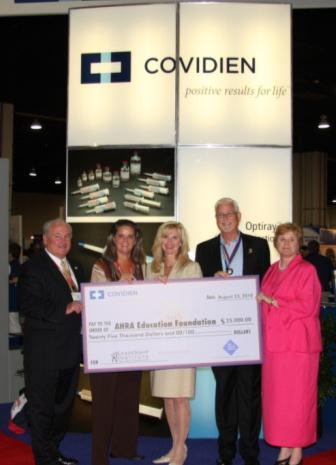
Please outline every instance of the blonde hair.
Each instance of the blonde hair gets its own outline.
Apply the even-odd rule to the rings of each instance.
[[[279,236],[280,236],[288,232],[293,232],[296,236],[301,247],[303,235],[302,228],[296,224],[294,223],[286,222],[288,223],[279,224],[276,229],[273,241],[275,248],[277,248],[277,243]]]
[[[181,268],[191,261],[188,255],[189,248],[189,244],[187,232],[185,228],[181,222],[170,221],[163,224],[158,228],[154,241],[152,248],[153,258],[151,265],[151,270],[157,274],[160,270],[161,264],[164,260],[164,254],[162,248],[161,242],[164,235],[167,231],[175,229],[179,232],[181,241],[181,245],[177,257],[177,262],[178,268]]]

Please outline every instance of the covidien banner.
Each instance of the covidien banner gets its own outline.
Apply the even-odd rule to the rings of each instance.
[[[181,3],[172,4],[120,6],[72,10],[70,14],[70,29],[68,146],[105,146],[131,144],[187,145],[192,144],[291,146],[290,6],[240,3]]]

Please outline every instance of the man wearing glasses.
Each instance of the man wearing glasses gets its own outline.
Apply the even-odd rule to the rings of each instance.
[[[223,366],[213,367],[216,384],[215,410],[217,427],[219,432],[218,443],[219,457],[217,461],[217,465],[232,465],[236,452],[236,444],[239,431],[239,451],[246,465],[259,465],[258,457],[259,451],[259,436],[261,425],[261,374],[260,365],[241,365],[237,366]],[[261,238],[244,234],[239,231],[239,226],[241,215],[237,202],[230,198],[222,198],[215,203],[216,222],[220,231],[220,235],[199,244],[196,249],[196,261],[200,264],[204,277],[215,277],[230,278],[230,276],[259,275],[260,280],[270,265],[270,254],[267,241]]]

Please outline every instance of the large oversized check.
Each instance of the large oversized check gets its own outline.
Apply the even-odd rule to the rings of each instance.
[[[82,290],[84,306],[83,319],[84,363],[86,372],[103,371],[116,371],[191,366],[257,363],[261,362],[259,306],[256,299],[258,288],[258,277],[247,277],[223,279],[219,278],[208,278],[170,281],[166,284],[156,281],[140,281],[130,284],[121,283],[91,284],[84,284]]]

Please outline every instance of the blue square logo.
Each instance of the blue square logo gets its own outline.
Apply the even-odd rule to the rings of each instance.
[[[129,51],[122,52],[86,53],[81,55],[81,84],[87,84],[114,83],[127,82],[131,82],[131,52]],[[105,72],[97,72],[93,73],[91,69],[91,64],[98,64],[100,63],[120,63],[120,71],[107,73]]]

